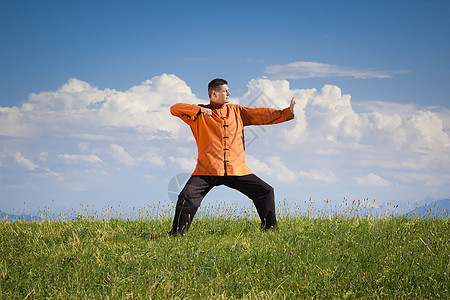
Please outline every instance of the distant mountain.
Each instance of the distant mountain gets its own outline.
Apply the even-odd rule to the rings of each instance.
[[[450,198],[446,198],[432,202],[416,208],[414,211],[409,212],[403,215],[409,218],[415,218],[420,217],[418,218],[427,217],[435,218],[437,217],[441,218],[445,218],[449,217],[450,213]]]
[[[0,222],[1,220],[5,220],[24,221],[36,221],[42,219],[38,217],[30,215],[15,215],[9,214],[2,212],[0,212]]]

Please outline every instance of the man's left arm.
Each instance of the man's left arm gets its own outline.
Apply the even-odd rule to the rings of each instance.
[[[294,117],[295,98],[293,96],[290,103],[290,106],[282,110],[269,108],[253,108],[245,107],[241,106],[241,114],[244,124],[244,126],[249,125],[263,125],[276,124],[290,120],[295,118]]]

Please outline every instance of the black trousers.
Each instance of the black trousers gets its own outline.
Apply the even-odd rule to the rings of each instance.
[[[254,174],[240,176],[202,176],[194,175],[190,177],[182,191],[179,193],[171,234],[179,233],[183,234],[188,230],[197,210],[200,206],[201,202],[206,195],[213,187],[223,185],[238,190],[250,198],[253,202],[256,208],[261,221],[261,225],[263,229],[268,229],[276,226],[276,220],[274,194],[273,188]]]

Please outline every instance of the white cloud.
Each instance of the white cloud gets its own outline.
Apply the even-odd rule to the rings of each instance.
[[[288,132],[285,128],[281,128],[282,135],[286,135],[288,140],[299,142],[304,141],[307,137],[307,125],[305,113],[305,108],[311,96],[317,90],[313,89],[303,89],[291,90],[289,82],[286,80],[271,80],[267,78],[261,78],[259,79],[253,79],[247,84],[248,90],[240,99],[239,103],[242,105],[252,107],[268,107],[282,109],[289,106],[291,99],[294,95],[296,100],[295,111],[296,119],[294,125],[296,127]]]
[[[13,156],[16,163],[20,165],[22,167],[30,171],[32,171],[38,168],[38,166],[29,159],[25,158],[20,152],[16,151]]]
[[[343,96],[340,88],[332,85],[324,85],[320,91],[315,91],[309,98],[308,104],[305,108],[305,113],[308,124],[310,138],[317,140],[328,141],[335,142],[339,140],[349,141],[357,141],[361,138],[361,133],[359,129],[359,116],[352,108],[350,95],[344,94]]]
[[[128,166],[133,166],[137,164],[137,160],[133,157],[121,146],[116,144],[112,144],[109,148],[109,152],[110,156],[122,164]]]
[[[330,170],[321,170],[314,169],[306,171],[301,171],[299,172],[301,176],[306,177],[310,179],[321,181],[329,182],[330,183],[339,181],[339,178]]]
[[[185,82],[173,75],[162,74],[124,91],[119,91],[112,89],[105,89],[101,90],[87,83],[77,79],[71,79],[57,91],[32,94],[29,101],[20,107],[0,107],[0,135],[20,137],[38,137],[43,134],[50,135],[61,135],[96,140],[107,140],[116,135],[114,128],[127,129],[138,133],[147,139],[160,138],[177,133],[180,126],[176,119],[172,118],[168,109],[171,104],[179,102],[195,103],[199,102]]]
[[[416,130],[418,134],[416,137],[416,147],[426,147],[432,150],[442,149],[443,147],[450,148],[450,138],[446,132],[444,132],[443,121],[434,113],[430,111],[416,111],[411,117],[409,121],[410,125]]]
[[[402,183],[411,184],[419,184],[417,185],[425,184],[426,186],[435,187],[446,185],[450,182],[450,174],[446,173],[442,174],[437,173],[437,174],[424,173],[399,171],[400,172],[394,172],[392,175],[395,179]]]
[[[359,114],[360,120],[360,127],[364,133],[363,138],[369,143],[388,143],[398,149],[407,141],[407,132],[405,126],[405,120],[397,113],[381,113],[377,111],[369,113],[363,113]]]
[[[164,158],[160,156],[155,153],[149,152],[148,152],[143,155],[142,160],[143,160],[151,164],[151,165],[160,166],[164,166],[165,164]]]
[[[392,184],[387,180],[373,173],[370,173],[364,176],[354,177],[354,178],[360,186],[361,185],[375,187],[386,187]]]
[[[292,182],[296,181],[297,178],[294,172],[289,169],[281,160],[282,159],[278,156],[273,156],[268,158],[268,161],[270,165],[274,170],[274,176],[278,181],[283,182]]]
[[[176,163],[180,166],[182,170],[188,172],[192,172],[194,169],[196,165],[197,161],[194,157],[189,158],[183,157],[179,157],[169,156],[169,160],[174,163]]]
[[[103,161],[98,156],[94,155],[76,155],[64,154],[60,154],[62,155],[58,155],[58,158],[65,160],[66,162],[77,163],[81,162],[92,163],[102,163]]]
[[[255,157],[251,155],[246,155],[246,163],[249,167],[255,174],[268,177],[280,182],[293,182],[296,180],[296,176],[294,172],[287,167],[281,160],[280,156],[271,156],[265,159],[268,163],[263,162]]]
[[[396,169],[409,167],[419,169],[439,168],[450,165],[450,146],[449,127],[445,125],[445,110],[438,113],[418,108],[412,105],[403,105],[394,103],[378,102],[369,102],[357,105],[358,112],[353,107],[350,95],[343,95],[339,87],[330,85],[323,86],[321,90],[300,90],[290,89],[287,80],[271,80],[262,78],[253,80],[249,84],[249,92],[243,96],[245,103],[250,103],[249,98],[255,98],[262,93],[272,100],[280,106],[286,105],[292,95],[299,99],[296,106],[296,118],[293,125],[284,125],[279,129],[283,134],[269,137],[276,140],[278,144],[282,142],[301,148],[300,152],[313,153],[320,156],[340,157],[333,165],[346,161],[357,168],[359,164],[374,165]],[[353,153],[352,161],[345,157],[346,153]],[[280,136],[284,137],[284,141],[279,140]]]
[[[30,189],[30,200],[37,189],[43,197],[65,199],[69,196],[68,188],[87,193],[82,197],[98,198],[106,188],[128,195],[135,190],[137,195],[162,192],[158,199],[165,199],[167,182],[179,171],[192,172],[196,164],[196,146],[188,126],[169,113],[169,106],[177,102],[196,103],[206,102],[194,95],[184,81],[173,75],[162,74],[126,90],[100,89],[80,80],[72,79],[59,89],[33,94],[28,101],[19,107],[0,108],[0,188],[19,186]],[[329,198],[348,193],[366,196],[367,189],[389,191],[383,196],[418,200],[419,194],[434,196],[448,191],[450,160],[450,111],[444,109],[418,107],[414,105],[382,102],[352,102],[351,96],[343,93],[338,86],[326,85],[319,89],[294,89],[287,80],[260,78],[249,81],[247,92],[234,100],[242,105],[286,108],[293,95],[296,99],[296,118],[283,124],[249,128],[258,136],[247,149],[246,161],[252,171],[275,182],[286,182],[291,194],[304,198],[296,192],[299,186],[308,194],[316,193]],[[6,203],[14,203],[15,195],[12,191]],[[73,201],[80,201],[79,195],[73,194]],[[33,172],[15,171],[25,169]]]
[[[301,61],[297,62],[294,62],[283,65],[274,65],[268,66],[264,72],[274,78],[281,79],[301,79],[321,77],[352,77],[361,79],[382,78],[390,78],[394,74],[407,72],[405,71],[380,71],[369,69],[356,69],[337,65],[314,62],[308,62]]]
[[[64,180],[64,177],[60,174],[48,168],[43,168],[41,172],[32,175],[35,177],[38,177],[43,178],[52,177],[56,179],[56,180],[60,182]]]
[[[25,108],[26,106],[25,104],[22,108],[14,107],[0,107],[0,136],[13,137],[27,137],[32,136],[38,133],[38,127],[34,126],[34,122],[29,120],[30,117],[28,113]]]
[[[270,176],[274,173],[274,169],[268,166],[266,163],[262,162],[255,157],[247,154],[246,157],[246,163],[249,168],[256,174],[262,174],[260,175]]]

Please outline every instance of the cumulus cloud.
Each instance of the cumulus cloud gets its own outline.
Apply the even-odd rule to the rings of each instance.
[[[369,69],[356,69],[343,66],[313,62],[298,61],[300,62],[294,62],[282,65],[273,65],[266,67],[265,72],[267,74],[274,78],[283,79],[303,79],[319,77],[352,77],[361,79],[382,78],[389,78],[394,75],[392,74],[408,72],[406,71],[381,71]]]
[[[257,174],[265,175],[266,176],[270,176],[273,174],[274,170],[273,168],[269,167],[266,163],[262,162],[252,155],[246,155],[246,163],[249,168],[254,172]]]
[[[30,171],[32,171],[38,168],[38,166],[29,159],[24,157],[20,152],[16,151],[13,156],[17,164],[26,169]]]
[[[297,177],[294,171],[288,168],[279,156],[271,156],[265,159],[266,162],[263,162],[259,159],[252,155],[246,155],[246,163],[253,172],[280,182],[285,182],[287,183],[295,181]]]
[[[390,182],[376,174],[372,173],[370,173],[364,176],[354,177],[354,178],[359,185],[369,186],[376,187],[385,187],[390,185]]]
[[[184,157],[180,157],[170,156],[169,159],[172,163],[174,163],[178,164],[181,169],[186,172],[191,172],[193,171],[195,167],[197,162],[196,158],[192,157],[188,158]]]
[[[130,184],[136,184],[135,189],[165,190],[164,184],[177,172],[192,172],[196,163],[196,147],[189,129],[181,120],[170,115],[169,106],[177,102],[200,103],[207,102],[196,97],[184,81],[174,75],[164,75],[154,77],[124,91],[98,88],[78,79],[71,79],[56,91],[46,91],[31,95],[29,101],[18,107],[0,107],[0,174],[2,184],[8,180],[10,186],[26,187],[20,183],[25,181],[41,190],[43,181],[52,186],[46,192],[51,195],[54,189],[64,190],[68,188],[84,191],[103,188],[130,189]],[[246,160],[252,171],[277,183],[287,183],[294,188],[307,182],[312,185],[327,186],[332,196],[345,185],[350,193],[380,188],[386,189],[421,190],[428,194],[448,189],[450,162],[450,112],[444,109],[420,107],[414,105],[382,102],[352,102],[351,96],[343,93],[339,86],[325,85],[319,89],[293,89],[287,80],[260,78],[248,81],[248,91],[233,101],[244,106],[286,108],[293,95],[296,99],[295,119],[286,123],[261,127],[247,127],[246,132],[247,143]],[[140,178],[153,178],[140,188]],[[30,176],[24,179],[15,176],[25,176]],[[12,191],[9,199],[15,195]]]
[[[351,104],[351,96],[347,94],[342,94],[341,90],[338,86],[328,85],[323,86],[321,90],[313,89],[290,89],[290,83],[286,80],[272,80],[265,78],[251,80],[248,85],[248,91],[241,99],[240,104],[255,107],[270,107],[282,109],[289,106],[290,99],[294,96],[296,100],[295,113],[296,117],[293,129],[291,125],[289,130],[281,129],[288,142],[295,144],[301,143],[309,139],[334,142],[339,138],[344,139],[359,140],[361,134],[358,128],[360,124],[359,116],[354,110]]]
[[[450,140],[448,134],[444,131],[443,122],[436,114],[430,111],[418,111],[412,115],[408,123],[415,129],[418,134],[415,145],[417,147],[425,147],[432,150],[447,148],[450,146]]]
[[[173,75],[162,74],[124,91],[119,91],[112,89],[99,89],[86,82],[73,78],[56,91],[31,94],[29,101],[20,107],[0,107],[0,135],[16,137],[33,137],[45,135],[59,135],[63,133],[75,138],[83,138],[95,140],[107,140],[116,135],[115,129],[130,130],[143,136],[147,139],[161,138],[178,132],[179,124],[170,115],[168,108],[171,104],[182,101],[189,103],[194,103],[198,101],[184,81]]]
[[[56,181],[60,182],[64,180],[64,179],[63,175],[59,174],[59,173],[52,170],[46,167],[44,168],[43,168],[41,172],[34,174],[35,177],[42,178],[46,178],[51,177],[55,179]]]
[[[339,181],[339,179],[331,170],[327,170],[311,169],[313,170],[303,171],[302,170],[299,172],[301,176],[314,180],[320,181],[324,181],[330,183]]]
[[[58,155],[58,158],[65,160],[66,162],[73,163],[85,162],[86,163],[102,163],[103,161],[98,156],[94,155],[76,155],[64,154],[60,154],[62,155]]]
[[[151,164],[152,165],[159,166],[163,166],[165,165],[165,161],[164,158],[157,154],[152,152],[146,152],[141,159]]]
[[[429,154],[431,150],[448,152],[450,145],[448,129],[444,124],[444,118],[437,113],[410,105],[405,105],[383,102],[368,102],[364,104],[358,104],[355,108],[350,95],[343,94],[339,87],[332,85],[324,85],[320,90],[314,89],[291,89],[287,80],[270,80],[266,78],[253,80],[249,82],[249,90],[242,98],[241,103],[249,103],[260,104],[258,95],[264,93],[264,98],[266,103],[270,101],[277,107],[283,108],[287,107],[289,99],[293,96],[297,98],[295,124],[288,129],[284,135],[286,142],[295,144],[312,143],[318,143],[329,146],[326,150],[320,150],[319,152],[338,153],[332,149],[347,144],[353,147],[362,147],[370,150],[376,148],[380,150],[394,148],[398,151],[415,152],[421,152],[425,151]]]
[[[275,171],[274,173],[275,177],[278,181],[285,182],[292,182],[296,181],[297,177],[294,172],[287,167],[284,163],[279,156],[273,156],[268,158],[269,163]]]
[[[129,154],[122,146],[115,144],[111,144],[110,147],[108,153],[109,151],[110,156],[122,164],[126,166],[133,166],[137,164],[137,159],[136,159]]]
[[[361,138],[361,133],[359,129],[359,117],[351,105],[351,96],[347,94],[343,95],[339,87],[331,85],[324,85],[320,91],[314,91],[311,96],[305,109],[305,114],[308,121],[308,127],[310,138],[318,140],[335,142],[338,140],[346,140],[357,141]]]

